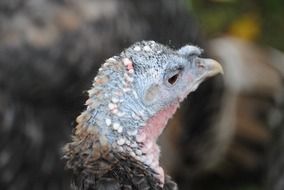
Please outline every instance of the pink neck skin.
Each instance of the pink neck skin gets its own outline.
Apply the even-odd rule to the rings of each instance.
[[[141,142],[143,142],[142,152],[145,153],[146,157],[144,161],[144,163],[150,166],[157,173],[156,177],[161,181],[163,187],[164,181],[164,170],[159,165],[159,160],[160,150],[157,144],[156,143],[158,137],[159,137],[166,125],[168,120],[172,117],[179,105],[178,103],[175,103],[163,109],[156,114],[151,118],[148,121],[145,126],[139,132],[137,136],[137,140]]]

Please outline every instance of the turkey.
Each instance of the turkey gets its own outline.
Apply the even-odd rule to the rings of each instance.
[[[182,100],[191,92],[196,90],[200,83],[207,78],[223,72],[221,65],[212,59],[203,59],[199,57],[202,51],[199,47],[186,45],[179,49],[175,50],[153,41],[142,41],[134,44],[123,51],[120,55],[107,59],[99,70],[92,87],[88,92],[89,98],[86,102],[87,107],[76,120],[77,124],[71,143],[66,144],[64,148],[64,158],[67,168],[73,171],[74,177],[72,188],[76,190],[99,189],[109,189],[113,190],[120,189],[177,189],[177,185],[165,174],[159,163],[160,148],[156,143],[157,139],[162,132],[167,122],[175,112]]]

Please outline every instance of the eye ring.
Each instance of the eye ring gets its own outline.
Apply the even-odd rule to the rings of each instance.
[[[178,67],[168,70],[165,76],[164,77],[164,84],[169,87],[171,87],[175,85],[181,76],[183,72],[184,68],[185,67],[179,66],[181,67]]]

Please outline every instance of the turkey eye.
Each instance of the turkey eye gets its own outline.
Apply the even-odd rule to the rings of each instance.
[[[164,75],[164,80],[165,86],[166,84],[169,88],[170,87],[174,86],[177,81],[178,81],[182,74],[184,69],[181,65],[180,67],[176,67],[167,71],[165,77]]]
[[[180,73],[178,73],[174,75],[168,79],[168,82],[172,85],[177,81],[179,74]]]

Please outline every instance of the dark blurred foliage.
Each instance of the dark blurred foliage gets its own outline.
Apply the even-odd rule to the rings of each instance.
[[[269,152],[267,168],[268,168],[267,177],[268,176],[266,189],[282,190],[284,185],[284,154],[283,150],[284,140],[284,87],[284,57],[282,54],[281,59],[276,59],[277,62],[273,64],[278,73],[281,77],[282,85],[278,90],[277,94],[273,98],[274,107],[270,110],[269,119],[269,126],[272,132],[272,137],[271,141],[269,145]],[[277,53],[276,56],[280,56]]]
[[[201,32],[208,38],[218,38],[219,43],[213,44],[213,53],[219,52],[216,58],[226,65],[239,65],[242,69],[235,67],[225,69],[225,73],[229,73],[230,77],[224,79],[229,82],[231,76],[234,81],[229,85],[227,84],[225,88],[238,87],[237,95],[238,99],[241,98],[236,105],[236,114],[235,122],[232,123],[235,127],[234,137],[223,162],[220,166],[222,171],[213,177],[213,183],[219,180],[218,185],[225,182],[233,172],[242,174],[231,178],[232,189],[259,189],[280,190],[284,188],[283,165],[283,134],[283,81],[283,74],[284,62],[283,53],[277,50],[284,50],[284,22],[283,24],[284,13],[282,9],[284,2],[277,0],[268,1],[264,0],[245,1],[241,0],[188,0],[187,3],[190,11],[195,14],[200,23]],[[223,36],[237,37],[238,40],[227,39]],[[242,88],[238,80],[245,82]],[[208,177],[203,181],[208,183]],[[230,73],[228,71],[233,71],[236,73]],[[239,79],[232,76],[239,76]],[[249,74],[245,74],[248,70]],[[243,181],[244,185],[240,185]]]

